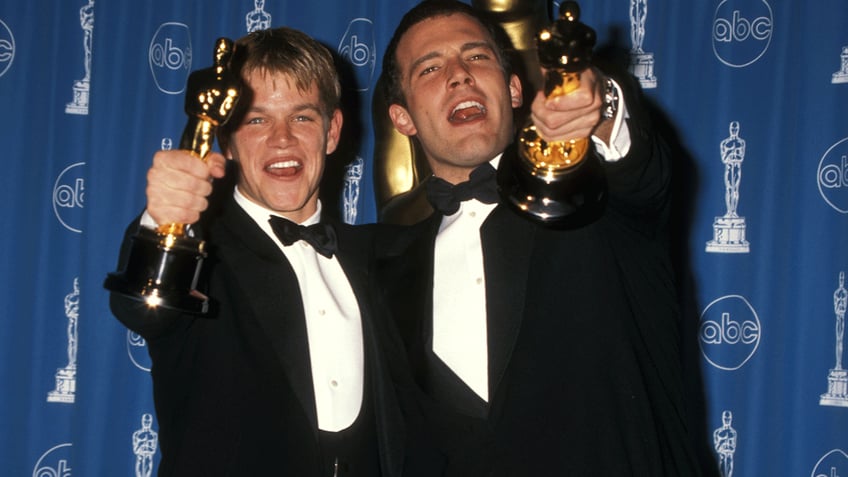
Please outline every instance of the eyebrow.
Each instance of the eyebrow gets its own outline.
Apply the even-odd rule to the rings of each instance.
[[[489,50],[494,54],[495,50],[491,43],[487,41],[475,41],[471,42],[466,42],[460,46],[460,52],[462,53],[479,48],[483,48]],[[433,51],[422,56],[415,60],[410,66],[409,71],[412,72],[416,70],[421,64],[432,59],[443,56],[439,51]]]
[[[320,114],[324,114],[320,103],[304,102],[305,103],[298,104],[291,108],[293,112],[297,113],[305,111],[314,111]],[[263,106],[252,106],[246,111],[249,113],[264,113],[269,109]]]

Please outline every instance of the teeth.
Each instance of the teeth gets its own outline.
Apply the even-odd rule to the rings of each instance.
[[[279,169],[295,167],[299,167],[299,162],[291,160],[289,161],[285,161],[273,163],[268,166],[269,169]]]
[[[472,107],[476,107],[485,113],[486,109],[481,103],[474,101],[464,101],[456,106],[451,113],[454,114],[459,110],[460,110]]]

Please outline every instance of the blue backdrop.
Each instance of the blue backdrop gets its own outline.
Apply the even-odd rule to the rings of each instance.
[[[352,94],[360,107],[348,113],[346,124],[360,123],[362,139],[353,162],[344,171],[344,217],[351,223],[373,222],[376,217],[370,104],[383,50],[397,22],[414,0],[230,1],[175,1],[1,0],[0,5],[0,136],[2,140],[2,254],[0,350],[0,473],[17,476],[145,476],[137,461],[159,460],[146,345],[111,317],[102,280],[113,269],[125,224],[143,208],[145,174],[154,150],[175,145],[185,124],[182,91],[189,71],[211,65],[211,47],[218,36],[239,37],[252,27],[288,25],[308,32],[350,60]],[[685,178],[680,187],[681,281],[688,318],[685,327],[692,421],[705,460],[722,466],[723,476],[848,476],[848,374],[842,348],[845,307],[844,273],[848,270],[848,3],[844,0],[583,0],[583,20],[597,29],[600,41],[626,47],[633,72],[666,118],[677,139],[679,168]]]

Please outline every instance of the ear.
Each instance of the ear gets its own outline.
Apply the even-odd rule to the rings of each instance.
[[[343,115],[340,109],[335,109],[330,120],[327,132],[327,139],[326,154],[330,154],[335,151],[338,145],[343,122]]]
[[[229,138],[224,139],[223,137],[218,137],[218,142],[220,150],[222,154],[228,160],[233,160],[233,155],[232,151],[230,147],[230,142]]]
[[[397,104],[393,104],[389,106],[389,115],[395,128],[402,134],[409,137],[417,134],[417,130],[407,109]]]
[[[521,82],[517,75],[511,74],[509,79],[508,86],[510,94],[511,102],[513,108],[519,108],[523,104],[522,87]]]

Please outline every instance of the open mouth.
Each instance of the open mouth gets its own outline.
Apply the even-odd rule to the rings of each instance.
[[[265,167],[266,172],[279,177],[288,177],[297,174],[303,167],[302,162],[295,160],[287,160],[285,161],[280,161],[269,164]]]
[[[487,111],[485,106],[476,101],[463,101],[452,110],[448,119],[452,123],[462,123],[485,117]]]

